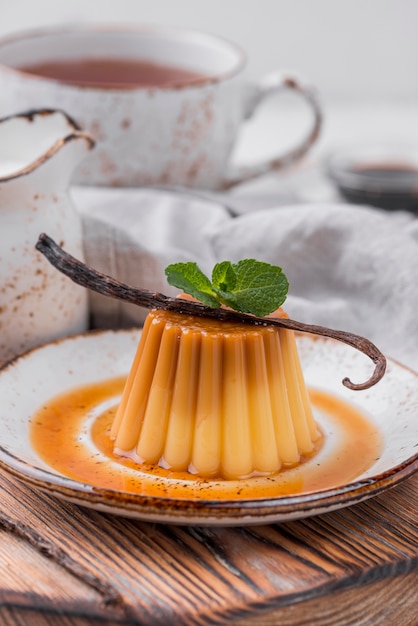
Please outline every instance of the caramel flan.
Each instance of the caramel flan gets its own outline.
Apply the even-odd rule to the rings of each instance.
[[[140,463],[157,464],[168,469],[221,479],[237,479],[276,473],[285,467],[294,466],[313,452],[321,435],[315,422],[301,368],[293,331],[268,325],[255,326],[243,323],[223,321],[161,310],[151,310],[147,316],[137,351],[111,430],[115,453],[133,458]]]

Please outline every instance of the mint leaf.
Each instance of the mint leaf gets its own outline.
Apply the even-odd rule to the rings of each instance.
[[[204,304],[213,308],[217,308],[221,305],[213,291],[210,280],[206,276],[200,269],[196,263],[191,262],[179,263],[168,265],[165,270],[166,277],[169,284],[180,289],[200,301]]]
[[[280,267],[251,259],[246,259],[239,262],[233,266],[236,278],[236,283],[234,288],[228,293],[219,294],[223,303],[232,308],[240,311],[254,314],[258,316],[264,316],[276,310],[285,301],[289,285],[286,277]]]
[[[180,263],[168,266],[166,272],[169,284],[176,286],[205,304],[215,308],[223,304],[235,310],[263,317],[275,311],[285,301],[289,286],[287,279],[281,268],[270,264],[252,259],[245,259],[234,264],[228,261],[224,261],[215,265],[212,274],[212,283],[201,271],[195,263]]]
[[[236,276],[235,272],[234,267],[231,262],[227,261],[215,264],[212,273],[212,285],[214,289],[219,290],[230,291],[234,289],[236,284]]]

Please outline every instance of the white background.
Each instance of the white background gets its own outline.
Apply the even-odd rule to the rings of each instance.
[[[325,98],[388,98],[393,99],[418,98],[418,0],[67,0],[0,0],[0,35],[38,26],[67,22],[95,22],[162,23],[203,29],[231,39],[244,48],[248,54],[250,75],[257,76],[274,69],[296,70],[315,84]]]

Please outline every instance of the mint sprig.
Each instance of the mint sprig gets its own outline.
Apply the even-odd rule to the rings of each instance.
[[[286,298],[289,286],[288,280],[280,267],[252,259],[244,259],[235,264],[225,261],[216,264],[213,269],[211,280],[202,272],[196,263],[192,262],[171,264],[164,270],[169,284],[178,288],[210,307],[217,308],[223,304],[237,311],[253,314],[262,317],[271,313],[283,304]]]

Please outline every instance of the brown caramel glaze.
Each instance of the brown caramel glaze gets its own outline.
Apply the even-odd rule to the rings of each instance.
[[[192,474],[175,472],[156,466],[135,463],[132,459],[116,456],[113,452],[113,443],[108,435],[117,404],[126,379],[121,377],[72,389],[52,399],[38,410],[31,419],[30,434],[33,447],[43,461],[60,473],[73,479],[103,489],[112,489],[134,494],[181,499],[206,500],[241,500],[301,494],[334,487],[350,482],[364,472],[379,456],[382,445],[382,438],[377,427],[354,407],[336,397],[317,390],[310,390],[311,399],[318,423],[324,434],[322,445],[296,467],[285,469],[274,475],[232,481],[200,478]]]

